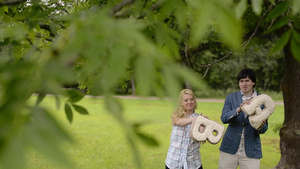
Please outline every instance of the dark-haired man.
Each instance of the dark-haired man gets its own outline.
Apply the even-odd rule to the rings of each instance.
[[[251,69],[242,69],[237,76],[237,80],[239,85],[240,91],[235,92],[228,95],[226,97],[224,105],[222,112],[221,119],[224,124],[228,124],[228,126],[222,141],[220,148],[219,169],[236,169],[239,164],[240,169],[260,169],[260,158],[262,158],[262,153],[261,146],[260,135],[266,132],[268,128],[268,123],[265,121],[258,130],[257,130],[251,126],[247,114],[242,111],[241,107],[245,104],[250,104],[250,99],[258,95],[254,89],[256,81],[256,77],[254,71]]]

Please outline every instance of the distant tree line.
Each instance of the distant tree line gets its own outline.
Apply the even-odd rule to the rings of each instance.
[[[181,59],[177,61],[180,62],[187,67],[191,68],[198,73],[198,77],[207,83],[207,85],[212,89],[225,90],[236,90],[238,87],[236,77],[239,71],[244,68],[251,68],[256,72],[257,80],[256,89],[260,91],[270,91],[281,92],[280,84],[284,71],[284,65],[285,61],[283,56],[283,52],[278,52],[274,54],[270,54],[270,50],[274,45],[273,39],[268,39],[261,42],[254,41],[244,51],[232,53],[224,47],[220,47],[220,45],[215,45],[211,41],[208,47],[204,47],[198,51],[187,60],[183,50],[181,53]],[[119,82],[119,84],[116,88],[116,93],[129,94],[135,94],[133,85],[134,85],[134,78],[131,71],[125,79]],[[215,64],[211,65],[213,63],[224,57],[225,56],[227,57]],[[183,83],[183,87],[186,87]]]
[[[273,91],[280,92],[280,84],[282,77],[284,73],[284,60],[282,52],[270,55],[269,50],[273,43],[269,42],[267,44],[253,45],[251,46],[243,52],[239,52],[232,54],[226,59],[219,63],[212,66],[208,70],[204,67],[199,66],[193,69],[199,73],[199,75],[203,75],[203,80],[213,89],[217,89],[226,90],[235,89],[238,87],[236,78],[237,74],[241,69],[246,68],[250,68],[254,70],[257,76],[257,80],[256,89],[264,91]],[[221,57],[208,50],[202,52],[202,64],[212,63],[214,58],[216,60]]]

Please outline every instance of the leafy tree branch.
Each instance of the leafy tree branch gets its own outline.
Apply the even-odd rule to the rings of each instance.
[[[7,6],[12,6],[24,3],[25,2],[27,1],[25,0],[14,0],[16,1],[12,1],[0,2],[0,7]]]

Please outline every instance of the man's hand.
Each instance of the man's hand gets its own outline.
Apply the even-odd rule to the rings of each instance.
[[[257,130],[261,130],[263,126],[267,121],[267,119],[263,121],[262,122],[260,126]]]
[[[246,104],[250,104],[252,100],[245,100],[245,101],[241,103],[239,107],[237,109],[237,113],[240,113],[242,110],[242,106]]]

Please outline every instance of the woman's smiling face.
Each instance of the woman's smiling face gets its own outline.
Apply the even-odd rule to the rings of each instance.
[[[183,96],[182,105],[184,109],[187,113],[193,113],[195,109],[195,100],[193,96],[189,94],[184,94]]]

